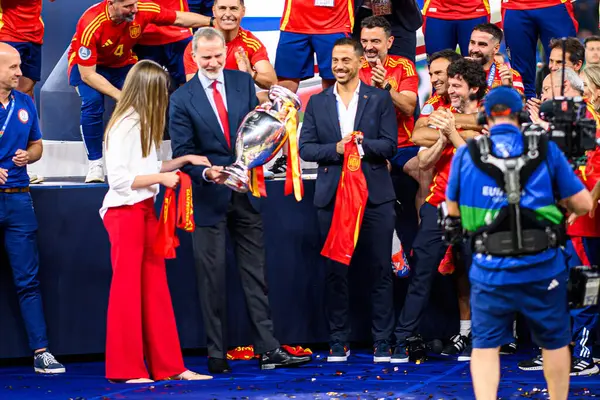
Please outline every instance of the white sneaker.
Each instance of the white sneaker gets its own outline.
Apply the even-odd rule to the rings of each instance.
[[[85,183],[104,183],[105,181],[104,167],[103,164],[102,159],[89,162],[89,166],[88,173],[85,180]]]
[[[44,182],[44,180],[43,176],[32,174],[28,174],[29,176],[30,184],[39,184],[43,182]]]

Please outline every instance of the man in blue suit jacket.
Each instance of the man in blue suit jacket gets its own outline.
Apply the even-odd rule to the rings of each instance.
[[[321,234],[325,239],[331,226],[337,188],[342,171],[344,146],[351,138],[352,131],[359,131],[363,133],[362,144],[364,151],[362,166],[368,189],[368,200],[357,244],[357,254],[362,252],[367,265],[358,265],[352,261],[350,268],[368,268],[372,273],[372,334],[374,342],[374,362],[389,362],[391,354],[389,340],[393,328],[392,281],[391,268],[392,242],[395,220],[394,202],[396,197],[386,162],[396,153],[398,128],[391,96],[387,91],[369,86],[360,82],[358,74],[363,53],[362,45],[349,37],[338,40],[334,46],[332,56],[332,69],[337,82],[334,86],[317,95],[313,95],[308,103],[300,136],[300,155],[305,160],[319,163],[314,202],[317,208]],[[349,354],[348,343],[350,331],[348,317],[348,266],[327,260],[326,303],[330,334],[330,362],[345,362]]]
[[[253,341],[255,353],[260,354],[259,363],[262,369],[270,369],[301,364],[310,361],[310,357],[296,357],[283,350],[274,335],[265,279],[265,260],[262,221],[258,208],[258,202],[251,203],[248,195],[235,192],[222,184],[228,178],[221,170],[235,161],[235,148],[236,134],[244,117],[258,105],[254,84],[250,74],[238,71],[223,70],[227,51],[223,34],[212,28],[200,28],[193,37],[194,59],[199,67],[199,74],[177,90],[171,97],[169,126],[172,140],[173,157],[178,157],[188,154],[202,154],[210,160],[212,167],[182,168],[193,180],[194,214],[196,229],[192,236],[199,286],[199,291],[206,332],[209,361],[208,366],[211,373],[230,372],[226,358],[227,347],[226,340],[226,236],[228,229],[236,245],[235,252],[254,336]]]

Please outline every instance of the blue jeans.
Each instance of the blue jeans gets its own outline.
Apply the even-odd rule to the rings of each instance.
[[[39,262],[37,243],[37,232],[38,226],[30,193],[0,193],[0,228],[4,234],[4,243],[13,274],[14,283],[16,287],[23,319],[25,323],[30,349],[35,350],[48,347],[48,343],[39,283],[37,278]]]

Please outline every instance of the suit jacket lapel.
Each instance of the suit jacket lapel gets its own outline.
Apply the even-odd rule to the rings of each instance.
[[[196,75],[192,80],[189,89],[191,97],[191,102],[193,107],[204,122],[209,126],[211,131],[219,141],[225,148],[229,148],[215,112],[213,110],[203,87],[198,77]]]
[[[354,130],[357,131],[360,122],[364,113],[365,109],[370,97],[370,92],[369,88],[366,84],[362,83],[360,85],[357,111],[355,119]]]
[[[333,87],[328,89],[326,105],[326,113],[330,121],[333,125],[335,134],[338,139],[342,138],[341,130],[337,106],[337,101],[335,95],[333,91]]]
[[[232,149],[235,149],[235,145],[237,137],[237,130],[241,112],[239,107],[241,103],[240,98],[240,87],[235,79],[235,75],[229,74],[227,70],[224,70],[224,78],[227,101],[228,117],[230,129],[230,137]]]

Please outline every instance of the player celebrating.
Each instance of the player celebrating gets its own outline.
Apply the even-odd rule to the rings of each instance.
[[[524,94],[524,88],[522,79],[519,73],[505,64],[498,64],[495,60],[495,56],[498,52],[503,38],[502,30],[492,23],[487,23],[476,26],[473,30],[469,44],[469,57],[479,62],[483,66],[487,76],[487,82],[488,90],[501,85],[513,86],[519,93]]]
[[[387,54],[395,39],[391,34],[391,24],[382,16],[370,16],[363,20],[361,34],[361,43],[363,47],[366,60],[359,71],[360,80],[369,85],[388,90],[391,94],[395,108],[398,125],[398,149],[395,157],[391,160],[393,168],[392,173],[397,199],[403,206],[396,209],[396,229],[403,246],[404,252],[409,253],[418,226],[417,211],[415,207],[415,199],[417,195],[419,174],[418,162],[408,163],[411,159],[416,158],[418,147],[413,144],[410,139],[414,126],[414,113],[416,106],[419,80],[414,63],[403,57]],[[408,170],[411,165],[416,168]]]
[[[485,91],[485,74],[478,62],[459,58],[447,67],[447,93],[444,88],[438,87],[446,94],[437,98],[438,103],[443,99],[449,99],[449,107],[439,107],[435,115],[431,112],[434,106],[428,107],[430,128],[422,128],[436,131],[438,138],[435,143],[419,152],[419,167],[425,170],[433,169],[435,173],[429,195],[420,210],[421,224],[413,245],[413,275],[409,285],[404,305],[395,330],[396,347],[391,358],[392,363],[408,362],[410,356],[420,359],[424,350],[422,340],[417,334],[421,318],[428,302],[434,276],[449,247],[443,242],[441,229],[437,222],[437,206],[445,200],[445,193],[451,161],[457,148],[466,142],[456,123],[455,113],[472,114],[477,113],[478,103]],[[438,65],[447,62],[447,57],[439,57]],[[470,329],[469,325],[464,333],[468,336]],[[414,136],[415,143],[419,137]],[[415,130],[415,135],[421,134]]]
[[[127,73],[133,64],[138,60],[132,49],[148,24],[190,27],[208,26],[211,18],[197,14],[163,9],[158,4],[133,0],[105,0],[87,9],[79,21],[68,54],[68,72],[70,85],[75,87],[82,101],[81,112],[81,129],[89,161],[89,168],[85,182],[104,182],[104,169],[102,159],[104,96],[108,95],[117,101],[120,96],[120,91]]]

